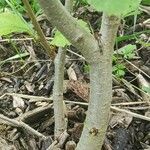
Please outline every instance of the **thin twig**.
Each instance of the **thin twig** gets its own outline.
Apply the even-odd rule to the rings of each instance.
[[[16,95],[14,96],[19,96],[23,98],[32,99],[37,100],[35,101],[44,100],[49,101],[53,101],[52,98],[48,98],[36,96],[25,95],[23,94],[10,93],[6,93],[0,97],[0,99],[5,96],[8,95],[12,96]],[[111,109],[114,110],[121,112],[124,112],[134,117],[149,121],[150,121],[150,118],[139,114],[135,113],[122,109],[119,108],[114,106],[111,106]],[[81,102],[69,101],[66,100],[63,102],[67,103],[78,104],[79,105],[88,106],[88,103]],[[135,104],[136,104],[141,102],[135,102]],[[150,103],[146,102],[144,103],[148,103],[148,104]]]
[[[25,122],[25,119],[26,121],[29,117],[30,120],[36,118],[34,117],[38,114],[42,114],[40,113],[47,111],[45,110],[50,110],[51,109],[53,104],[49,104],[48,106],[35,108],[35,109],[28,111],[24,113],[15,119],[20,120]]]
[[[3,94],[0,98],[0,99],[4,99],[2,98],[7,95],[10,96],[15,96],[22,97],[22,98],[34,100],[34,99],[38,101],[42,100],[47,101],[52,101],[52,98],[41,97],[37,96],[28,95],[24,94],[12,93],[7,93]]]
[[[16,96],[21,97],[26,99],[30,99],[29,102],[33,102],[44,101],[53,101],[53,98],[52,97],[48,98],[41,96],[36,96],[23,94],[13,93],[7,93],[3,94],[1,97],[0,95],[0,99],[4,99],[2,98],[7,95],[10,96]],[[138,102],[134,101],[136,102],[131,102],[117,103],[111,105],[114,106],[127,105],[131,105],[146,104],[150,104],[150,102],[146,102],[142,101]],[[66,103],[70,103],[84,105],[89,105],[86,103],[82,102],[78,102],[65,100]]]
[[[145,92],[145,91],[132,84],[126,80],[125,79],[121,79],[121,80],[129,89],[129,85],[133,87],[139,91],[143,93],[149,97],[150,97],[150,94]],[[140,97],[141,99],[143,98],[141,97]]]
[[[145,120],[150,121],[150,117],[148,117],[135,113],[129,111],[124,109],[121,109],[117,107],[111,106],[111,109],[117,111],[121,112],[126,113],[136,118],[142,119]]]
[[[52,62],[52,60],[48,59],[50,60],[40,60],[36,59],[38,60],[26,60],[26,63],[41,62]],[[7,60],[7,62],[15,62],[13,63],[17,62],[15,63],[19,62],[22,62],[22,60]],[[69,58],[69,60],[70,60],[70,59]]]
[[[139,106],[135,107],[131,107],[127,106],[129,107],[124,107],[124,109],[135,110],[148,110],[150,107],[150,106],[146,106],[140,107]]]
[[[135,68],[137,69],[147,77],[150,79],[150,76],[139,68],[129,61],[125,59],[126,62],[131,65]]]
[[[140,102],[131,102],[117,103],[111,105],[116,106],[130,105],[134,105],[145,104],[150,104],[149,102],[142,101]]]
[[[142,74],[137,74],[136,72],[136,75],[139,85],[140,88],[144,90],[143,88],[150,88],[150,85],[148,81],[144,78]],[[141,91],[141,95],[143,99],[143,101],[145,101],[150,102],[150,94],[149,96],[146,94],[142,92]]]
[[[32,134],[44,139],[47,137],[45,136],[34,129],[32,128],[28,125],[21,121],[18,121],[14,119],[11,119],[1,114],[0,115],[0,119],[4,121],[3,123],[11,125],[11,126],[20,127],[28,131],[28,133]]]
[[[33,38],[17,38],[19,39],[15,38],[10,39],[12,38],[8,39],[0,39],[0,43],[14,41],[27,41],[36,40]],[[54,38],[50,37],[45,37],[47,41],[48,40],[52,40]]]
[[[69,49],[67,49],[67,51],[79,57],[84,60],[86,59],[81,55],[80,55],[77,53],[76,53]]]
[[[23,0],[23,2],[27,10],[27,12],[31,20],[33,25],[34,25],[35,29],[36,30],[39,37],[39,39],[41,43],[45,49],[46,51],[53,60],[54,60],[55,56],[55,51],[51,50],[50,46],[46,39],[44,34],[38,22],[37,21],[33,11],[30,5],[28,0]]]

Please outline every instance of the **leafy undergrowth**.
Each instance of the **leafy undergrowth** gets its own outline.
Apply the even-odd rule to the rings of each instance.
[[[0,42],[0,113],[12,120],[1,119],[0,128],[0,149],[9,149],[13,148],[18,150],[25,149],[45,150],[51,145],[52,150],[57,143],[63,149],[69,150],[69,145],[74,146],[79,140],[81,134],[88,105],[88,100],[90,88],[89,85],[89,71],[90,67],[85,61],[83,56],[72,46],[68,46],[68,48],[65,69],[64,92],[64,99],[66,103],[66,115],[68,118],[68,131],[64,133],[61,138],[53,142],[54,128],[54,119],[52,99],[52,94],[54,74],[54,65],[40,45],[32,39],[23,34],[2,38]],[[136,23],[134,25],[134,17],[127,17],[122,23],[118,32],[118,36],[116,40],[115,50],[113,58],[113,98],[111,108],[111,113],[107,132],[103,147],[104,150],[143,150],[150,149],[150,106],[150,64],[149,25],[147,11],[142,6],[142,11],[137,17]],[[86,6],[84,7],[79,7],[74,15],[90,23],[93,29],[93,33],[97,34],[101,20],[101,14],[94,11],[90,7]],[[45,35],[51,39],[53,30],[52,29],[47,21],[41,17],[40,23],[45,33]],[[33,132],[28,128],[24,129],[25,123],[43,135]],[[57,51],[57,47],[51,45],[51,49]],[[20,124],[14,125],[14,121]]]

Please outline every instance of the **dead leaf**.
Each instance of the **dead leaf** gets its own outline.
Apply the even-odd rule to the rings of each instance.
[[[29,92],[34,93],[34,85],[33,85],[27,81],[24,82],[26,88]]]
[[[15,108],[19,107],[20,108],[24,108],[25,104],[23,99],[22,98],[17,96],[13,96],[13,107]]]
[[[81,98],[85,101],[88,101],[89,97],[89,84],[85,83],[87,82],[78,81],[70,80],[68,83],[68,89],[75,93],[75,94]]]
[[[77,77],[75,72],[73,68],[72,67],[71,65],[67,71],[69,78],[69,80],[72,80],[77,81]]]
[[[118,124],[121,125],[122,125],[127,128],[130,124],[133,118],[132,116],[127,114],[118,112],[119,113],[116,113],[113,115],[112,116],[109,123],[110,127],[113,128],[117,126]]]

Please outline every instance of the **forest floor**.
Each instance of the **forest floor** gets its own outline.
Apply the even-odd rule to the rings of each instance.
[[[5,150],[13,149],[20,150],[46,150],[50,144],[54,145],[59,143],[61,149],[65,149],[68,142],[78,143],[82,130],[88,105],[88,100],[90,88],[89,85],[89,66],[77,49],[72,46],[68,47],[65,66],[64,91],[64,100],[66,104],[66,114],[68,118],[68,130],[57,141],[53,141],[54,133],[54,118],[52,98],[54,77],[54,64],[49,58],[43,49],[41,45],[37,43],[26,35],[24,34],[15,35],[8,39],[4,38],[0,40],[0,121],[0,149]],[[135,24],[133,24],[134,17],[128,17],[124,22],[123,19],[119,29],[117,41],[115,47],[113,65],[113,95],[110,118],[105,140],[103,146],[103,150],[150,150],[150,44],[150,34],[149,30],[150,26],[150,21],[147,12],[143,10],[139,16],[138,16]],[[101,20],[101,13],[95,12],[87,7],[81,7],[76,10],[75,16],[83,19],[87,22],[90,22],[93,29],[94,33],[98,32],[99,27]],[[43,18],[40,23],[46,37],[52,37],[52,26]],[[51,45],[51,48],[57,52],[57,47]]]

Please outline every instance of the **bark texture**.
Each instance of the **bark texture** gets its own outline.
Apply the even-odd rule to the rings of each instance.
[[[64,74],[64,70],[66,54],[66,48],[63,48],[59,47],[57,56],[55,60],[55,70],[54,87],[53,92],[54,102],[54,106],[55,124],[55,130],[54,135],[55,133],[55,139],[59,138],[63,132],[67,129],[67,118],[65,118],[65,110],[67,110],[63,107],[65,107],[65,103],[63,101],[63,88]],[[66,0],[65,2],[65,6],[68,11],[71,12],[73,8],[73,0]]]
[[[47,16],[50,22],[57,27],[58,31],[59,29],[69,41],[80,50],[90,65],[90,95],[89,106],[85,123],[84,124],[84,128],[79,142],[76,149],[79,150],[100,150],[102,146],[106,131],[107,127],[111,101],[112,97],[112,57],[114,44],[117,31],[119,24],[119,19],[113,16],[107,16],[105,13],[103,16],[101,28],[100,32],[102,36],[101,35],[101,40],[102,46],[100,47],[97,41],[92,34],[89,33],[77,24],[76,20],[69,14],[58,0],[39,0],[39,1]]]
[[[75,0],[65,0],[65,7],[68,11],[68,12],[72,13],[73,11],[73,1]]]
[[[86,59],[89,63],[94,61],[99,61],[100,53],[98,42],[95,39],[93,35],[89,33],[82,27],[77,23],[77,19],[73,18],[71,15],[65,8],[61,3],[59,0],[39,0],[40,4],[44,10],[45,14],[46,14],[48,19],[53,25],[57,27],[57,28],[72,44],[80,50]]]
[[[66,51],[64,47],[64,49],[60,47],[58,50],[58,53],[55,59],[55,73],[54,80],[53,97],[54,108],[55,122],[55,139],[57,139],[66,129],[66,125],[67,123],[65,119],[65,112],[64,105],[65,105],[63,101],[63,87],[64,75],[64,71],[65,59]]]
[[[77,146],[77,150],[100,150],[102,146],[104,138],[105,138],[105,133],[107,128],[109,116],[110,108],[112,97],[112,57],[116,34],[120,22],[118,18],[111,16],[110,17],[105,14],[103,14],[101,29],[100,33],[101,33],[102,54],[100,57],[100,61],[96,63],[91,63],[90,70],[90,98],[86,121],[85,120],[84,127],[81,137],[81,138]]]

